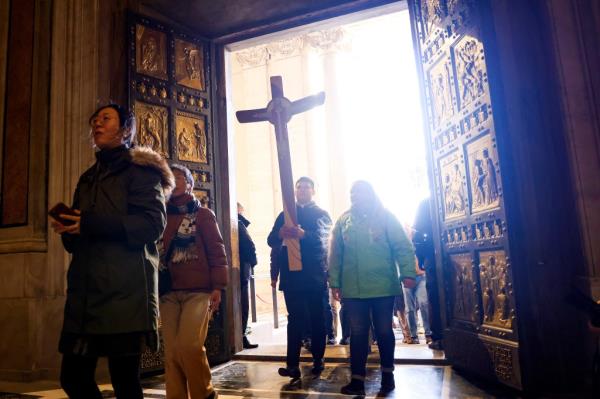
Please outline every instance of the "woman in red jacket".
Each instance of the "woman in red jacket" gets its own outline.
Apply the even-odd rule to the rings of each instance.
[[[200,201],[193,196],[192,191],[194,182],[191,173],[186,167],[179,165],[171,165],[175,178],[176,186],[167,205],[167,225],[163,236],[162,251],[162,267],[167,269],[170,282],[168,287],[161,287],[160,310],[165,348],[165,375],[167,399],[185,398],[200,399],[217,397],[212,385],[210,369],[204,344],[212,311],[218,309],[221,299],[221,290],[225,288],[228,280],[228,267],[224,244],[214,213],[210,210],[201,206]]]

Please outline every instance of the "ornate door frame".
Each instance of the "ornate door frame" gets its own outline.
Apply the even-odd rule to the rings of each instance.
[[[502,172],[496,136],[496,126],[487,74],[486,55],[477,3],[472,0],[409,0],[409,9],[424,102],[433,204],[432,214],[435,220],[437,263],[443,267],[437,272],[445,301],[445,320],[444,345],[447,357],[453,365],[485,376],[516,388],[522,388],[519,358],[519,339],[508,231],[504,200]]]
[[[168,162],[183,164],[191,170],[195,181],[193,193],[221,219],[220,198],[215,176],[218,172],[218,142],[213,123],[213,100],[214,96],[213,77],[213,43],[201,37],[140,15],[128,14],[128,96],[129,110],[135,113],[137,125],[136,143],[150,147],[167,158]],[[224,362],[230,358],[230,330],[227,315],[227,296],[224,296],[220,309],[211,320],[205,344],[209,360],[212,364]],[[142,359],[142,371],[147,373],[162,369],[162,352],[158,354],[145,353]]]

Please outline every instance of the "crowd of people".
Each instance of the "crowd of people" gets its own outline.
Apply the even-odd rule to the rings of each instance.
[[[313,359],[312,374],[316,376],[324,369],[323,357],[325,345],[335,343],[335,330],[331,329],[333,313],[331,303],[340,304],[341,337],[340,344],[350,346],[351,381],[341,389],[341,393],[351,395],[364,395],[364,382],[366,374],[366,363],[371,341],[375,340],[378,346],[381,366],[381,393],[389,392],[396,388],[393,375],[395,339],[393,328],[393,316],[397,313],[406,344],[420,344],[417,332],[417,310],[421,312],[426,341],[432,349],[441,349],[441,322],[431,326],[432,319],[439,321],[439,310],[429,300],[426,273],[432,274],[431,283],[435,284],[434,259],[428,201],[421,204],[414,227],[407,231],[393,214],[384,207],[371,184],[365,181],[355,181],[350,192],[351,206],[333,225],[328,213],[314,203],[315,184],[309,177],[302,177],[296,182],[295,189],[298,224],[294,226],[285,225],[283,213],[279,214],[268,237],[268,243],[271,248],[271,280],[274,288],[279,277],[279,289],[283,291],[288,315],[286,366],[279,369],[279,374],[294,379],[301,378],[299,363],[302,342],[308,335]],[[289,269],[285,239],[299,239],[303,270],[294,272]],[[431,285],[429,291],[437,291]]]
[[[203,206],[193,194],[194,180],[189,168],[178,164],[169,164],[156,152],[134,144],[136,129],[134,116],[116,103],[97,109],[89,119],[92,140],[96,151],[96,163],[82,174],[76,188],[71,208],[53,219],[50,226],[61,236],[65,249],[73,255],[67,276],[67,295],[59,349],[62,354],[61,385],[69,397],[90,399],[103,397],[94,379],[98,357],[107,357],[111,380],[117,398],[143,398],[140,376],[140,359],[144,349],[157,350],[159,316],[162,327],[167,398],[214,398],[218,395],[211,384],[211,374],[204,344],[212,314],[218,308],[229,278],[229,267],[224,243],[214,213]],[[312,374],[318,376],[325,368],[323,359],[326,345],[336,343],[338,313],[343,334],[339,344],[350,345],[351,381],[341,389],[344,394],[363,395],[370,340],[375,339],[379,348],[382,377],[381,392],[394,390],[394,346],[393,315],[397,313],[406,343],[418,343],[416,311],[420,310],[427,342],[435,349],[440,349],[441,327],[437,303],[429,205],[422,204],[413,230],[407,233],[395,216],[384,207],[371,185],[365,181],[354,182],[350,193],[351,207],[333,223],[328,213],[314,203],[315,184],[309,177],[302,177],[294,184],[298,225],[286,225],[283,212],[278,216],[268,237],[271,254],[271,283],[283,292],[288,315],[286,365],[277,371],[282,376],[299,379],[301,347],[308,347],[313,358]],[[241,304],[243,348],[257,348],[246,337],[248,317],[248,285],[257,262],[255,246],[247,230],[249,222],[244,216],[243,206],[238,203]],[[289,270],[286,240],[299,240],[302,268],[298,271]]]

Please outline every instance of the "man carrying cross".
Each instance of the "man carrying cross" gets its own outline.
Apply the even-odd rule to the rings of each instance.
[[[326,243],[331,220],[326,212],[315,205],[312,199],[314,192],[314,182],[308,177],[300,178],[296,183],[294,192],[287,126],[287,122],[295,115],[306,111],[324,102],[325,96],[323,92],[293,102],[284,97],[282,80],[281,76],[270,77],[272,99],[265,108],[235,112],[239,123],[250,123],[267,121],[274,125],[277,147],[283,206],[283,211],[277,219],[268,239],[269,245],[272,249],[272,257],[280,271],[281,278],[280,289],[284,291],[284,295],[288,312],[288,331],[287,367],[279,369],[279,374],[296,380],[300,377],[299,362],[302,334],[304,330],[305,312],[309,309],[312,337],[312,350],[314,362],[312,372],[317,375],[324,369],[323,359],[325,343],[325,335],[322,293],[326,288]],[[295,204],[294,197],[298,200]]]
[[[298,226],[284,226],[284,212],[279,214],[268,237],[268,243],[279,255],[276,263],[279,267],[280,281],[280,288],[283,292],[288,313],[286,368],[279,368],[279,374],[296,379],[300,377],[299,362],[303,333],[310,324],[313,364],[312,373],[317,376],[324,368],[323,357],[325,349],[326,333],[325,328],[323,294],[327,289],[327,241],[331,224],[330,216],[326,211],[317,206],[312,199],[315,193],[313,180],[307,177],[301,177],[296,183],[295,188],[296,206]],[[299,239],[302,267],[300,271],[290,271],[287,248],[282,246],[285,239]],[[272,285],[276,285],[276,280],[272,280]]]

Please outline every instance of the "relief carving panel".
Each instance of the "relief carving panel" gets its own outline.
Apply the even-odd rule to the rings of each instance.
[[[451,272],[453,277],[451,283],[453,293],[452,297],[453,301],[452,307],[453,311],[453,318],[472,322],[476,322],[478,318],[477,314],[478,302],[476,284],[473,274],[473,260],[470,253],[454,254],[449,256],[451,265]]]
[[[466,35],[458,42],[454,48],[454,58],[456,67],[459,108],[462,109],[485,93],[487,89],[487,76],[484,59],[483,45],[479,40],[473,37]]]
[[[444,121],[453,116],[455,112],[454,87],[455,80],[452,65],[449,57],[443,56],[429,71],[428,78],[430,93],[430,98],[432,117],[432,124],[434,128],[440,127]]]
[[[469,168],[469,172],[472,213],[498,208],[500,205],[500,193],[499,180],[498,159],[494,144],[489,133],[471,142],[466,145],[466,150]]]
[[[435,26],[439,26],[446,15],[444,7],[441,0],[421,0],[421,6],[420,10],[426,35],[428,35],[431,33]]]
[[[207,152],[207,146],[206,125],[203,117],[196,115],[177,111],[175,124],[177,145],[177,155],[179,160],[191,162],[204,163],[208,163]]]
[[[211,201],[210,199],[210,195],[209,191],[205,190],[194,190],[193,193],[198,200],[199,200],[203,207],[210,208]]]
[[[510,329],[512,326],[512,319],[515,311],[511,308],[512,298],[512,293],[508,270],[508,266],[505,252],[501,250],[485,251],[479,253],[480,263],[479,270],[483,304],[484,323],[491,325]]]
[[[175,39],[175,77],[177,84],[201,91],[205,90],[204,55],[203,47],[198,44],[192,43],[178,39]]]
[[[468,202],[465,185],[465,175],[464,164],[457,150],[440,159],[439,164],[441,183],[444,214],[444,219],[447,220],[465,216],[467,208]]]
[[[142,25],[137,24],[135,37],[136,59],[135,63],[137,72],[149,76],[165,80],[168,80],[167,69],[167,53],[166,36],[164,33],[154,30]]]
[[[136,100],[135,107],[136,122],[138,127],[137,144],[151,148],[155,151],[168,158],[169,156],[168,133],[168,111],[166,107],[147,104]]]
[[[502,346],[489,343],[484,343],[492,360],[494,367],[494,372],[499,379],[506,382],[519,381],[515,376],[515,368],[513,365],[514,360],[512,348]]]

